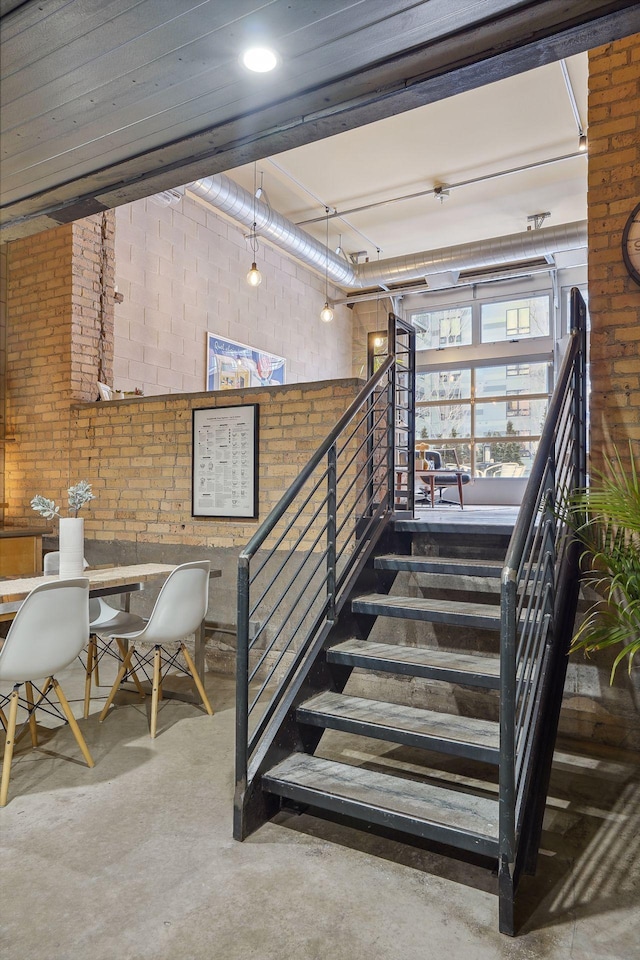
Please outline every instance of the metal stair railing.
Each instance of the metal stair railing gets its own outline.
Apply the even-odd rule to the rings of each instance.
[[[567,620],[574,619],[578,574],[578,555],[574,539],[558,508],[571,490],[586,485],[586,395],[585,390],[586,308],[578,289],[571,291],[571,337],[548,411],[537,452],[503,567],[501,590],[500,767],[499,775],[500,901],[500,925],[503,932],[513,933],[513,899],[519,875],[537,844],[559,714],[570,635]],[[573,616],[566,616],[573,603]]]
[[[295,679],[308,670],[370,550],[399,504],[413,504],[413,471],[403,473],[404,491],[398,489],[399,464],[413,464],[412,431],[400,430],[399,421],[406,421],[407,391],[413,396],[413,330],[392,315],[389,320],[388,353],[372,376],[239,555],[237,584],[236,805],[250,778],[250,763],[258,751],[263,752],[278,731],[278,709]],[[258,625],[250,637],[250,624]]]

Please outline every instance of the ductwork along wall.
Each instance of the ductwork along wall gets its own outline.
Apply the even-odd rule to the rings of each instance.
[[[320,242],[222,173],[190,183],[187,188],[191,193],[207,201],[215,208],[266,239],[296,259],[327,276],[335,284],[346,289],[359,289],[426,278],[433,274],[498,266],[539,257],[549,257],[561,252],[587,246],[587,222],[581,221],[559,226],[550,226],[517,234],[353,266],[329,250]]]

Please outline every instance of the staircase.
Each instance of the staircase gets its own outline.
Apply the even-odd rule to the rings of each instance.
[[[350,602],[352,637],[333,643],[330,635],[323,651],[329,687],[302,700],[294,710],[300,738],[316,751],[293,753],[272,767],[263,777],[263,789],[285,801],[346,816],[498,859],[498,803],[495,782],[483,793],[459,780],[454,790],[449,780],[435,781],[431,762],[422,781],[403,777],[401,770],[379,772],[375,748],[368,762],[358,766],[319,755],[324,731],[328,730],[485,763],[497,768],[499,760],[499,723],[495,720],[398,703],[397,678],[406,677],[486,691],[497,691],[500,679],[499,648],[500,612],[495,602],[499,585],[500,561],[467,562],[459,559],[379,553],[371,561],[371,569],[379,590],[393,587],[400,573],[410,574],[422,584],[421,592],[427,592],[435,574],[451,580],[450,592],[461,596],[445,600],[387,593],[359,593],[357,584]],[[433,639],[409,646],[399,620],[444,625],[461,638],[459,646],[438,647]],[[486,603],[468,602],[469,589],[457,590],[457,578],[477,579],[481,591],[490,577],[495,589]],[[469,639],[482,630],[490,639],[486,653],[468,653]],[[344,691],[351,683],[352,670],[361,672],[354,686],[362,688],[358,696]],[[429,682],[420,686],[425,703],[429,703]],[[365,696],[367,686],[374,687],[374,695]],[[495,711],[495,697],[486,712]],[[392,689],[385,699],[385,687]]]
[[[413,439],[404,414],[411,411],[411,331],[391,316],[386,359],[240,557],[238,584],[238,689],[234,836],[241,840],[287,805],[349,820],[443,845],[452,856],[480,855],[498,875],[499,930],[513,936],[515,894],[521,873],[534,871],[566,668],[566,650],[575,612],[578,578],[576,545],[558,517],[557,501],[584,478],[584,306],[574,290],[575,336],[564,362],[515,529],[492,534],[472,524],[437,536],[432,515],[423,521],[413,520],[410,466]],[[249,620],[261,621],[256,637],[248,639]]]

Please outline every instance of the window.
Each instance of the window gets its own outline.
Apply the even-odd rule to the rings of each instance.
[[[416,311],[409,316],[417,331],[417,350],[429,351],[417,360],[420,365],[416,374],[416,441],[427,441],[434,449],[450,451],[449,461],[454,462],[456,454],[461,467],[479,477],[527,476],[530,471],[547,410],[552,382],[552,364],[554,341],[551,319],[551,296],[546,293],[495,300],[478,299],[462,306]]]
[[[550,330],[549,297],[545,295],[531,298],[481,304],[481,342],[485,343],[549,336]]]
[[[459,345],[469,345],[472,341],[472,310],[471,306],[466,306],[425,312],[419,312],[411,314],[411,322],[416,328],[416,350],[435,349]]]

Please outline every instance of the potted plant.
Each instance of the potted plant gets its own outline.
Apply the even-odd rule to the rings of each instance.
[[[583,562],[587,567],[585,579],[599,597],[588,609],[585,618],[572,640],[570,651],[584,650],[585,655],[611,647],[621,647],[614,660],[611,673],[611,682],[620,663],[627,657],[630,673],[634,655],[640,650],[640,480],[632,443],[629,442],[629,467],[623,462],[617,450],[613,459],[604,471],[594,472],[594,481],[589,487],[574,494],[568,501],[566,517],[584,545]]]
[[[91,490],[91,484],[83,480],[68,489],[68,504],[72,515],[66,518],[60,517],[60,509],[53,501],[37,494],[30,502],[33,509],[47,519],[59,518],[59,541],[60,561],[59,574],[61,578],[70,578],[84,575],[84,520],[77,515],[82,506],[95,498]]]

